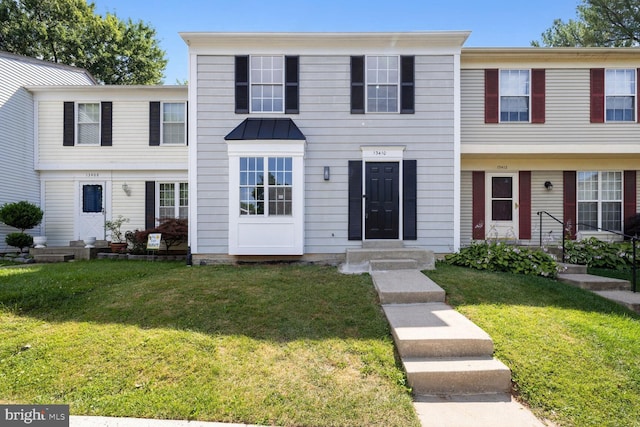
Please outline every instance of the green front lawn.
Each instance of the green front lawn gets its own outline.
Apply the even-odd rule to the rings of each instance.
[[[438,263],[437,270],[425,273],[446,290],[448,302],[486,331],[494,339],[496,356],[511,368],[517,392],[538,416],[552,420],[562,426],[602,426],[621,427],[640,426],[640,316],[631,313],[623,308],[592,293],[562,284],[554,280],[538,277],[480,271]]]
[[[290,426],[419,426],[386,322],[369,277],[340,275],[335,268],[311,266],[253,266],[187,267],[182,263],[163,263],[101,260],[97,261],[0,269],[0,403],[70,403],[71,414],[200,420]]]

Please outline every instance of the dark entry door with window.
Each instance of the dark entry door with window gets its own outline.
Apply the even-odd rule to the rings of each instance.
[[[399,239],[399,162],[367,162],[365,168],[365,239]]]

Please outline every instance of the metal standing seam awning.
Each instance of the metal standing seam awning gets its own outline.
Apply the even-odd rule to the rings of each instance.
[[[223,138],[228,141],[231,140],[305,140],[305,137],[291,118],[247,118],[228,134]]]

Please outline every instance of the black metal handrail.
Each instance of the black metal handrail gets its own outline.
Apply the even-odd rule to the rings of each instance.
[[[633,256],[632,269],[632,289],[634,293],[637,292],[637,253],[636,244],[640,239],[637,235],[633,236],[620,232],[621,231],[610,230],[583,223],[576,223],[576,231],[578,226],[582,226],[589,227],[598,231],[602,231],[618,235],[624,238],[631,239]],[[540,219],[539,231],[540,237],[540,247],[542,247],[542,220],[543,213],[563,226],[562,241],[562,261],[565,262],[565,231],[567,231],[567,226],[565,223],[546,211],[536,212]]]
[[[565,223],[546,211],[538,211],[536,214],[540,217],[539,221],[540,247],[544,246],[543,245],[542,234],[542,221],[543,217],[542,214],[546,215],[557,222],[562,225],[563,229],[562,234],[562,262],[565,262],[565,227],[566,227]]]

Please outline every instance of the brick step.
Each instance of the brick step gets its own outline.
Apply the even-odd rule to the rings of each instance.
[[[407,375],[408,382],[415,395],[455,395],[501,393],[509,393],[511,389],[511,370],[497,359],[490,358],[464,359],[441,359],[407,358],[403,362]]]
[[[395,343],[401,358],[423,357],[428,358],[459,357],[482,357],[491,358],[494,349],[492,340],[488,334],[464,316],[456,311],[446,304],[437,302],[424,304],[401,304],[383,305],[383,309],[391,327]]]
[[[432,302],[444,302],[445,298],[445,291],[429,278],[417,270],[396,270],[394,271],[375,271],[371,272],[372,281],[378,293],[381,304],[425,303]]]
[[[74,259],[74,254],[52,253],[47,254],[43,254],[35,255],[34,258],[37,263],[52,263],[65,262],[70,261]]]
[[[570,274],[562,273],[558,275],[558,281],[583,289],[592,291],[615,290],[630,290],[631,288],[629,281],[586,274]]]

